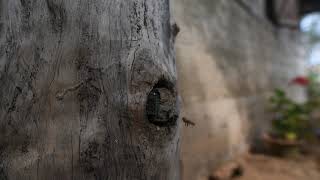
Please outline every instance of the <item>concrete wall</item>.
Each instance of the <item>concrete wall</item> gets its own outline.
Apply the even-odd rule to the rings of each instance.
[[[179,76],[179,84],[183,102],[183,109],[182,116],[196,123],[194,127],[183,127],[181,160],[182,162],[183,180],[207,180],[209,175],[216,166],[248,150],[248,145],[256,139],[262,131],[268,128],[269,114],[266,108],[267,104],[267,98],[275,87],[285,87],[290,79],[296,75],[304,73],[304,50],[301,44],[299,32],[286,29],[280,29],[273,26],[264,16],[264,0],[173,0],[173,7],[175,18],[181,29],[176,45]],[[292,93],[300,93],[294,89]]]

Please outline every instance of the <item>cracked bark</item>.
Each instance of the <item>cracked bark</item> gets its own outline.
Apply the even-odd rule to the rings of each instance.
[[[64,1],[60,0],[0,0],[0,168],[0,180],[8,180],[37,179],[41,180],[54,179],[94,180],[107,179],[132,179],[159,179],[164,180],[179,179],[179,123],[177,119],[179,111],[176,86],[176,74],[173,45],[178,29],[176,25],[170,25],[169,0],[97,0],[93,1],[81,0]]]

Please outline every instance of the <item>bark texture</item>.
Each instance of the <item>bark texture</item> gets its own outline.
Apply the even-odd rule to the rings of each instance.
[[[175,27],[170,25],[169,0],[0,0],[0,180],[61,180],[88,180],[159,179],[164,180],[179,179],[178,159],[179,145],[179,130],[175,64],[173,46]]]

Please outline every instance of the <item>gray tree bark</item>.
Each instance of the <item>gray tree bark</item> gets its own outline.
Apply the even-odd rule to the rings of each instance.
[[[179,179],[179,130],[175,63],[173,45],[176,27],[170,25],[170,13],[169,0],[0,0],[0,180],[69,180],[109,180],[159,179],[164,180]]]

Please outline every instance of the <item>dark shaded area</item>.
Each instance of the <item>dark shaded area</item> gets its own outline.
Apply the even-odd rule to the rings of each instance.
[[[217,175],[212,175],[208,177],[208,180],[219,180],[230,179],[230,180],[239,178],[244,175],[244,167],[240,166],[242,165],[237,165],[228,172],[224,172],[228,174],[223,174],[227,177],[220,177]]]
[[[274,0],[269,0],[267,1],[266,2],[266,15],[270,22],[275,25],[278,25],[278,23],[277,19],[275,15],[275,11],[274,10],[275,4]]]
[[[241,166],[236,167],[235,169],[233,169],[232,173],[231,178],[236,178],[241,177],[244,173],[244,168]]]
[[[52,26],[52,30],[56,33],[61,33],[64,29],[65,24],[66,26],[67,17],[65,8],[63,4],[63,2],[57,3],[54,1],[50,0],[46,0],[47,5],[50,18],[50,21]]]
[[[318,11],[320,11],[320,1],[318,0],[301,0],[299,1],[300,5],[300,11],[299,13],[301,17],[306,14]]]
[[[178,114],[175,109],[176,109],[176,98],[175,93],[173,89],[174,87],[173,83],[170,82],[164,79],[160,79],[157,84],[156,84],[148,95],[147,99],[146,110],[146,114],[149,121],[154,124],[160,126],[168,126],[175,125],[178,118]]]
[[[289,0],[291,1],[283,0],[267,0],[269,1],[265,1],[265,10],[266,16],[270,22],[274,25],[287,28],[291,28],[295,29],[299,27],[299,22],[302,17],[307,14],[314,12],[320,11],[320,1],[314,0]]]
[[[8,180],[7,176],[3,168],[0,166],[0,180]]]

